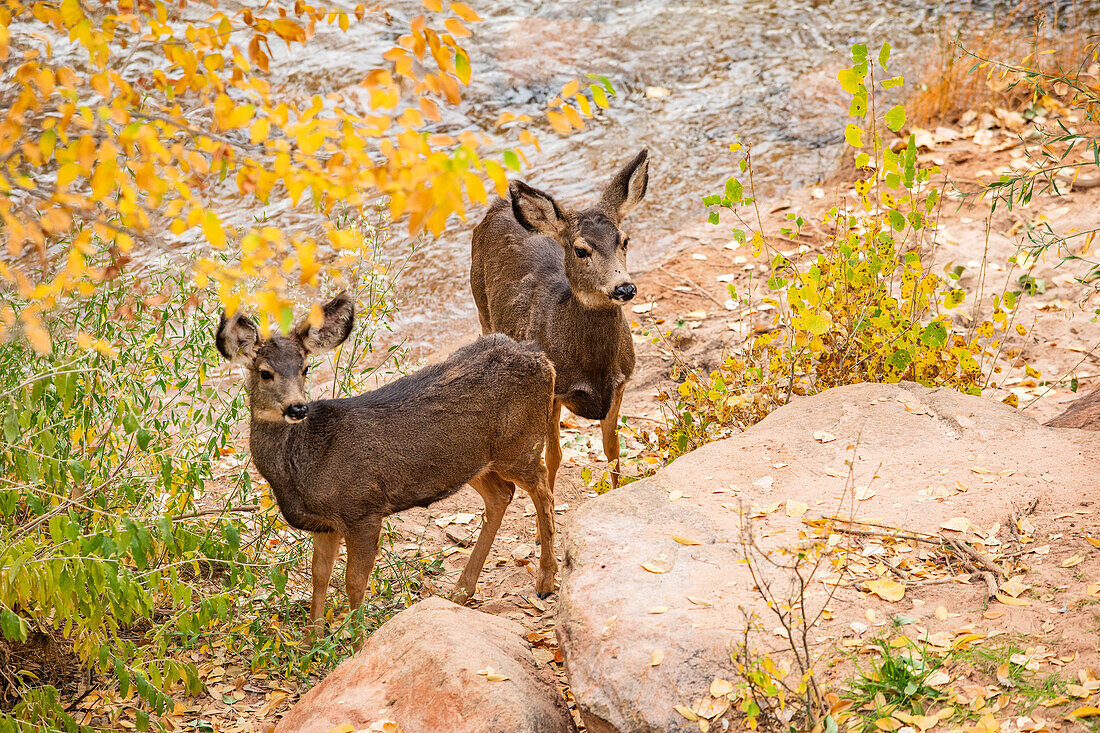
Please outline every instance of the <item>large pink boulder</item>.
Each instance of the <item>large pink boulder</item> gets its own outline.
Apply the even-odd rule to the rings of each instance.
[[[834,514],[984,544],[987,554],[1012,541],[1010,517],[1033,506],[1038,532],[1070,536],[1078,509],[1089,513],[1095,503],[1095,479],[1100,460],[1100,433],[1043,427],[1025,414],[996,401],[910,384],[863,384],[839,388],[784,406],[744,433],[703,446],[650,477],[588,502],[575,513],[568,528],[557,622],[558,638],[576,704],[590,733],[666,733],[670,731],[739,730],[743,725],[725,691],[740,678],[730,656],[745,637],[746,616],[756,614],[763,628],[755,643],[768,653],[784,648],[775,615],[765,606],[743,560],[742,521],[751,518],[756,546],[768,552],[797,545],[816,519]],[[853,633],[851,623],[866,623],[869,608],[881,620],[902,612],[930,628],[941,628],[932,610],[943,603],[980,621],[989,590],[980,578],[948,585],[909,584],[902,600],[871,595],[863,577],[838,577],[839,589],[829,602],[830,614],[812,634],[835,637]],[[1036,555],[1028,580],[1085,590],[1073,573],[1094,560],[1067,570]],[[828,565],[807,589],[810,608],[821,608],[827,592]],[[760,563],[777,595],[792,586],[793,579]],[[1042,623],[1046,608],[1038,603],[1024,610],[1005,605],[1013,618],[1033,609]]]
[[[358,731],[383,721],[394,721],[403,733],[494,733],[567,733],[576,729],[555,684],[539,676],[534,659],[521,626],[512,621],[492,616],[434,597],[421,601],[391,619],[373,634],[358,653],[341,664],[291,709],[275,729],[276,733],[327,733],[346,723]]]

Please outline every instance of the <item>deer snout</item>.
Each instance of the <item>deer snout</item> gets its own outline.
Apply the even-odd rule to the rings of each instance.
[[[287,422],[295,423],[303,420],[307,417],[308,411],[308,406],[304,403],[294,403],[286,407],[283,412],[284,418]]]
[[[613,300],[624,303],[633,299],[636,294],[637,290],[634,284],[630,282],[626,282],[617,286],[612,290],[611,297]]]

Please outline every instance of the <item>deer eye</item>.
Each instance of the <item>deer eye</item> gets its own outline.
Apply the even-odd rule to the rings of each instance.
[[[259,370],[259,374],[262,379],[266,381],[272,380],[274,376],[272,372],[264,369]]]
[[[577,258],[582,259],[587,258],[591,256],[591,252],[589,250],[578,247],[574,247],[574,251]]]
[[[630,241],[629,237],[627,237],[622,240],[621,247],[625,250],[626,250],[628,246]]]
[[[308,375],[309,370],[309,366],[307,365],[303,368],[302,372],[302,376],[305,377]]]

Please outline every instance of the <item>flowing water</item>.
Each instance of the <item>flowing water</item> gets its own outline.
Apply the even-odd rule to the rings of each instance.
[[[983,21],[1008,6],[917,2],[904,0],[572,0],[559,2],[489,0],[470,3],[483,17],[467,40],[474,78],[461,108],[449,114],[447,125],[489,130],[502,111],[523,112],[541,119],[547,103],[568,80],[589,73],[606,74],[618,91],[610,108],[569,138],[558,137],[543,124],[541,152],[530,151],[524,178],[569,205],[593,202],[613,172],[643,147],[650,149],[651,169],[648,197],[626,224],[632,240],[631,268],[637,272],[653,265],[677,243],[677,231],[704,218],[701,196],[720,191],[735,162],[727,147],[736,136],[753,146],[758,186],[773,193],[822,179],[834,165],[840,150],[845,109],[835,72],[848,62],[851,44],[864,41],[874,50],[885,40],[895,48],[891,73],[905,73],[934,54],[943,28],[957,26],[962,14]],[[396,327],[416,353],[423,353],[439,332],[475,332],[478,324],[467,280],[470,231],[483,211],[475,207],[468,222],[454,222],[440,238],[427,243],[412,259],[404,280],[405,302]],[[411,17],[423,11],[419,0],[386,2],[392,22],[374,16],[346,33],[322,27],[307,49],[286,60],[292,72],[285,81],[298,91],[323,92],[351,89],[395,42]],[[394,252],[407,249],[409,241],[394,240]]]

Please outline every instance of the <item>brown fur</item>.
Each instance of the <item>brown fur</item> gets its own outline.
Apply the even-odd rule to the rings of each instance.
[[[621,306],[636,292],[626,269],[626,237],[620,228],[622,217],[644,197],[648,181],[648,154],[644,149],[613,178],[596,207],[575,211],[563,209],[552,197],[519,181],[512,181],[509,200],[496,199],[472,235],[471,284],[484,333],[500,332],[522,341],[535,340],[552,360],[556,371],[555,403],[548,428],[547,459],[551,491],[561,457],[559,427],[561,405],[583,417],[601,421],[606,456],[614,464],[620,455],[616,427],[623,392],[635,366],[633,343]],[[613,466],[612,483],[617,484],[617,464]]]
[[[271,486],[281,511],[291,526],[314,533],[312,620],[317,624],[324,615],[324,598],[342,537],[348,548],[347,592],[352,609],[360,605],[371,574],[383,518],[413,506],[425,506],[450,496],[468,482],[486,501],[485,522],[454,593],[461,601],[473,594],[478,576],[517,483],[535,502],[542,554],[535,589],[544,596],[553,590],[556,562],[553,553],[553,506],[546,473],[541,461],[546,423],[553,403],[554,369],[535,344],[520,344],[503,335],[484,336],[439,363],[353,398],[304,402],[306,357],[334,348],[351,332],[354,304],[343,294],[325,306],[325,321],[315,329],[304,319],[289,335],[261,339],[254,323],[244,315],[223,319],[216,340],[222,355],[246,367],[251,416],[250,447],[255,465]]]

